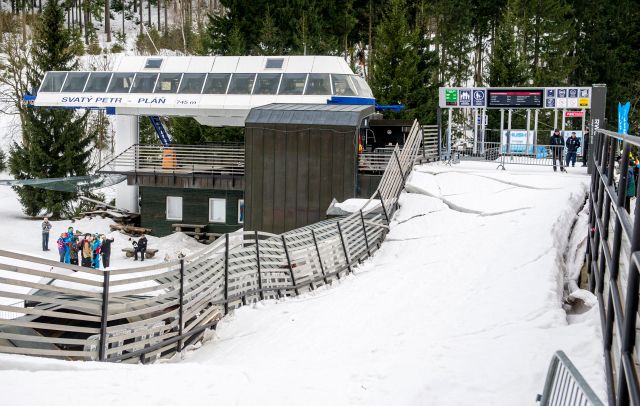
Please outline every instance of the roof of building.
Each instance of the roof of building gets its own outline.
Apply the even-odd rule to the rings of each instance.
[[[312,125],[335,126],[347,126],[358,127],[364,118],[375,112],[373,105],[309,104],[303,104],[276,103],[253,108],[250,112],[245,122],[247,127],[257,124],[297,124]]]

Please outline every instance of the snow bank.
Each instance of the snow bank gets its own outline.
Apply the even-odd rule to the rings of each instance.
[[[301,297],[243,307],[221,320],[212,341],[176,362],[144,366],[73,363],[0,354],[0,390],[12,405],[30,404],[67,405],[69,392],[76,403],[123,404],[192,404],[280,405],[284,404],[335,405],[509,405],[532,404],[543,386],[548,364],[555,350],[564,350],[604,400],[605,387],[601,335],[597,308],[568,317],[562,308],[562,273],[557,260],[561,250],[558,240],[566,237],[589,178],[577,168],[568,174],[555,174],[548,169],[510,166],[507,172],[495,171],[494,164],[464,163],[451,168],[438,165],[419,166],[409,179],[411,193],[403,194],[388,237],[376,255],[355,269],[354,275]]]

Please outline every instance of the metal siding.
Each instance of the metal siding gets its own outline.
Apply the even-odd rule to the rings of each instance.
[[[297,227],[309,224],[307,220],[309,208],[310,191],[309,187],[310,179],[310,165],[311,159],[310,152],[314,150],[310,148],[311,131],[300,127],[296,133],[297,143],[297,155],[296,194],[295,223]]]
[[[334,155],[332,135],[334,132],[329,129],[318,129],[322,136],[322,140],[320,150],[320,165],[321,169],[319,205],[317,213],[312,213],[314,222],[324,218],[321,214],[323,208],[327,209],[333,197],[332,182],[333,153]]]
[[[308,163],[308,191],[307,202],[305,206],[300,208],[306,212],[308,225],[319,220],[318,214],[320,206],[320,201],[322,178],[322,160],[321,158],[322,146],[325,141],[322,133],[317,129],[313,130],[309,129],[307,135],[309,142],[309,146],[307,159]]]
[[[253,151],[255,150],[254,145],[256,142],[256,134],[259,130],[251,129],[245,129],[245,185],[248,185],[245,189],[245,225],[251,230],[255,229],[252,219],[253,211],[251,210],[252,206],[251,200],[256,190],[251,183],[255,177],[255,171]]]
[[[331,196],[330,200],[334,198],[338,199],[340,201],[344,200],[345,193],[344,188],[344,183],[343,179],[344,175],[343,171],[345,158],[344,143],[343,138],[345,134],[342,134],[343,128],[335,128],[336,132],[332,132],[331,143],[331,147],[333,151],[332,155],[331,176]]]
[[[278,125],[275,132],[274,159],[274,177],[273,196],[274,200],[273,215],[273,233],[280,233],[285,231],[285,205],[286,181],[288,169],[287,160],[287,138],[288,134],[284,131],[285,127]]]
[[[274,177],[276,155],[275,154],[275,130],[268,128],[263,128],[263,164],[262,183],[263,187],[262,200],[262,221],[258,222],[261,230],[273,232],[274,228],[274,203],[275,181],[275,175]]]
[[[343,134],[344,142],[344,152],[343,179],[344,183],[343,194],[343,199],[354,197],[356,193],[356,188],[357,154],[357,137],[355,129],[344,128],[345,133]]]
[[[298,140],[297,136],[298,126],[289,126],[285,134],[286,138],[286,156],[285,191],[284,195],[285,199],[284,206],[285,209],[283,231],[288,231],[297,227],[296,220],[297,192],[296,193],[298,173]]]

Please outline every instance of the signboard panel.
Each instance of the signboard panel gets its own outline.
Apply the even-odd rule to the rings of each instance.
[[[487,93],[487,108],[543,108],[543,89],[525,89],[513,88],[511,89],[488,89]]]
[[[471,94],[471,90],[469,89],[461,89],[460,88],[458,97],[459,101],[459,106],[462,107],[470,107],[472,103]]]
[[[457,106],[458,94],[458,93],[457,89],[445,89],[445,96],[446,106]]]
[[[484,89],[474,89],[473,92],[473,106],[476,107],[485,107],[486,103],[486,90]]]
[[[584,116],[584,112],[582,111],[566,111],[565,113],[565,117],[582,117]]]

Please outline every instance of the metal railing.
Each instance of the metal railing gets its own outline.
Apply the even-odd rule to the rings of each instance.
[[[98,173],[168,173],[172,174],[189,173],[217,174],[230,175],[244,175],[244,168],[245,151],[243,144],[221,144],[192,146],[186,145],[173,145],[169,147],[158,145],[146,145],[134,144],[98,169]]]
[[[604,404],[598,397],[586,381],[566,355],[562,351],[558,351],[553,356],[549,367],[542,395],[538,397],[541,406],[604,406]]]
[[[219,319],[232,309],[261,299],[294,296],[332,282],[351,272],[353,267],[376,251],[384,239],[406,179],[411,170],[420,146],[419,126],[416,121],[403,148],[395,147],[376,192],[360,210],[348,216],[320,222],[279,235],[257,232],[246,232],[226,234],[204,249],[182,259],[139,268],[108,270],[96,270],[0,250],[0,299],[24,300],[25,307],[0,305],[0,311],[20,313],[21,317],[13,318],[0,317],[0,352],[74,359],[129,362],[147,362],[171,356],[199,338],[205,330],[216,325]]]
[[[634,182],[633,177],[629,174],[630,154],[632,147],[640,147],[640,137],[621,134],[598,129],[594,141],[593,169],[588,201],[590,212],[590,225],[587,249],[587,266],[589,277],[589,289],[597,295],[603,335],[608,401],[610,405],[640,405],[640,387],[638,383],[638,315],[640,252],[640,199],[636,199],[635,206],[628,211],[627,181]],[[615,172],[617,165],[620,175],[616,182]]]

